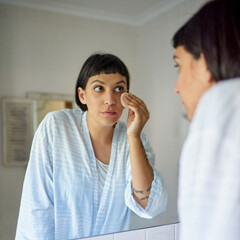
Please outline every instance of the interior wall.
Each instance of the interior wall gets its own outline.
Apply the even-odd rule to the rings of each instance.
[[[99,21],[57,13],[3,4],[0,5],[0,100],[5,96],[20,97],[25,97],[26,91],[34,91],[54,93],[74,94],[75,83],[81,67],[83,63],[89,55],[96,51],[109,52],[117,55],[126,63],[133,78],[135,78],[136,66],[136,28],[128,25]],[[0,202],[0,235],[2,240],[10,240],[14,239],[19,208],[20,199],[25,171],[25,167],[7,167],[2,165],[2,127],[0,129]],[[0,125],[2,126],[2,104],[0,107],[1,112]]]

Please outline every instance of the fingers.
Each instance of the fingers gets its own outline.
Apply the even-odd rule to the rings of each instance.
[[[140,99],[134,95],[130,93],[127,97],[128,99],[127,106],[136,113],[143,114],[146,116],[149,115],[148,109],[147,108],[144,102]]]
[[[135,113],[137,113],[143,115],[148,118],[149,118],[149,114],[150,115],[148,110],[144,102],[133,94],[131,93],[128,94],[124,96],[124,100],[126,103],[127,107],[133,111]]]

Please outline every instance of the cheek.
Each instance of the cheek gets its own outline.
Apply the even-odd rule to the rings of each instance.
[[[193,81],[193,77],[192,72],[188,70],[189,71],[184,70],[184,72],[183,70],[179,76],[180,83],[179,84],[183,92],[184,91],[189,91],[191,89]]]
[[[179,73],[179,75],[177,81],[177,86],[180,92],[184,91],[185,87],[185,81],[186,77],[184,76],[184,72],[183,72]]]
[[[99,101],[101,97],[101,95],[97,92],[93,90],[89,90],[87,97],[88,97],[88,101],[95,102]]]
[[[123,107],[120,109],[118,109],[118,118],[120,119],[122,115],[123,114],[124,114],[124,108]],[[126,107],[126,110],[125,111],[128,111]],[[126,113],[127,113],[128,112],[126,112]]]
[[[89,108],[93,109],[97,107],[99,104],[99,99],[95,96],[92,94],[86,94],[86,103],[88,107]]]

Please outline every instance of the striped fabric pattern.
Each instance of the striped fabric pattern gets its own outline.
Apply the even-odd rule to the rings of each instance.
[[[183,149],[180,162],[179,205],[180,231],[180,240],[240,240],[240,79],[229,79],[216,84],[204,94],[199,103],[193,120],[190,127],[188,136]]]
[[[121,122],[117,122],[114,132],[112,143],[111,156],[103,191],[100,199],[99,179],[95,157],[86,121],[86,112],[84,113],[80,110],[62,110],[49,113],[42,122],[35,133],[30,158],[25,177],[18,221],[16,237],[17,240],[24,239],[55,239],[60,240],[73,239],[98,235],[121,231],[129,229],[131,210],[143,217],[148,218],[152,218],[165,210],[167,202],[167,195],[161,174],[154,168],[154,179],[148,205],[145,210],[139,206],[135,201],[132,195],[131,188],[131,172],[128,141],[126,133],[126,125]],[[155,159],[154,153],[146,136],[142,134],[142,140],[149,160],[153,167]]]

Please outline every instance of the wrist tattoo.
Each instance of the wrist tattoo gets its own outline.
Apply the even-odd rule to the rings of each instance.
[[[149,188],[145,191],[150,192],[151,188],[150,186]]]
[[[137,194],[144,194],[144,192],[145,192],[150,192],[151,188],[152,187],[147,188],[145,191],[143,190],[136,190],[136,189],[132,187],[133,191]]]
[[[133,191],[138,194],[140,193],[141,194],[145,193],[144,192],[144,191],[137,190],[133,188]]]
[[[149,198],[149,196],[144,196],[146,197],[140,198],[140,200],[144,200]]]

